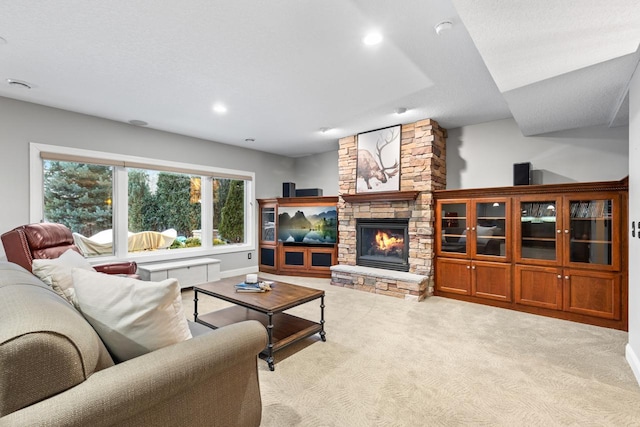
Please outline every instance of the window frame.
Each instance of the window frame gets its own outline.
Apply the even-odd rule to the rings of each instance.
[[[44,186],[43,159],[101,164],[114,165],[113,186],[113,210],[114,254],[88,258],[90,262],[100,263],[126,259],[138,262],[148,262],[197,257],[219,254],[251,251],[255,251],[255,173],[251,172],[149,158],[30,142],[30,194],[29,215],[31,223],[43,222],[44,214]],[[201,192],[202,246],[194,248],[185,248],[177,250],[161,250],[149,252],[128,253],[128,167],[198,175],[202,177]],[[241,179],[245,181],[245,243],[222,245],[213,245],[213,191],[212,182],[214,178]]]

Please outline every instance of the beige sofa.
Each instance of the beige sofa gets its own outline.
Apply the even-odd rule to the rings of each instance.
[[[261,419],[261,403],[257,367],[257,354],[267,345],[266,330],[256,321],[243,322],[222,328],[115,365],[100,338],[77,310],[25,269],[13,263],[0,262],[0,426],[226,426],[258,426]]]

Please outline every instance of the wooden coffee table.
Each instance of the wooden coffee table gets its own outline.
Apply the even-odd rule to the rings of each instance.
[[[266,360],[271,371],[275,370],[273,353],[301,339],[320,333],[321,340],[326,342],[326,334],[324,330],[324,291],[282,282],[274,282],[272,290],[262,293],[242,293],[236,292],[234,286],[244,280],[244,276],[239,276],[194,286],[194,321],[215,329],[224,326],[246,320],[258,320],[266,327],[268,334],[268,346],[260,354]],[[285,313],[283,311],[320,298],[320,322],[315,322]],[[231,302],[233,306],[202,315],[198,315],[198,297],[199,293]]]

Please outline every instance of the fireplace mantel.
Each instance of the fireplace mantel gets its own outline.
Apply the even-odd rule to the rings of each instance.
[[[400,201],[415,200],[422,191],[392,191],[390,192],[376,192],[357,194],[342,194],[341,196],[346,202],[353,203],[358,203],[378,201]]]

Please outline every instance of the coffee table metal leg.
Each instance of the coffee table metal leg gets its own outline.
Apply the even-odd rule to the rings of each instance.
[[[268,323],[267,327],[268,337],[268,356],[266,360],[271,371],[275,370],[274,360],[273,353],[273,312],[268,312]]]
[[[197,320],[198,314],[197,310],[198,298],[198,291],[196,290],[194,290],[194,322],[198,321]]]
[[[321,306],[320,304],[321,312],[321,317],[320,324],[321,328],[320,335],[322,341],[326,343],[326,334],[324,328],[324,322],[325,324],[324,315],[324,310],[325,306],[324,301],[324,294],[321,298]]]

